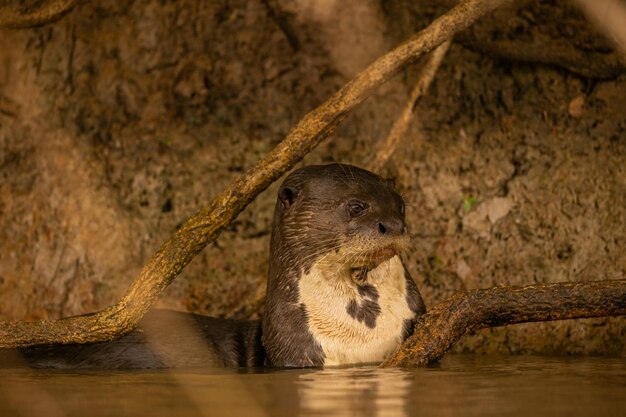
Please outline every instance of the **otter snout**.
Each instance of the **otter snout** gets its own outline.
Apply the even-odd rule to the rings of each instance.
[[[406,227],[403,221],[399,219],[388,219],[384,221],[378,221],[378,230],[380,234],[385,235],[402,235],[406,233]]]

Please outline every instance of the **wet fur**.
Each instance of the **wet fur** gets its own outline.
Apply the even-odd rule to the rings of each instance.
[[[389,182],[367,171],[354,167],[336,164],[324,166],[312,166],[296,171],[286,179],[281,188],[276,208],[271,244],[270,265],[263,330],[263,342],[270,366],[316,366],[379,362],[395,351],[407,335],[413,320],[426,310],[415,285],[398,256],[383,260],[373,254],[392,246],[400,254],[408,247],[402,199]],[[355,219],[345,214],[345,203],[355,200],[366,202],[370,209],[367,214]]]

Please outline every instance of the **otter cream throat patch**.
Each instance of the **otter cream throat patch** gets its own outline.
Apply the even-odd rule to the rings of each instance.
[[[395,256],[368,272],[367,279],[362,282],[355,282],[351,277],[349,271],[327,271],[318,263],[314,264],[308,274],[303,274],[299,282],[299,301],[306,310],[308,329],[324,351],[324,365],[338,365],[381,362],[398,349],[402,342],[402,331],[405,321],[413,318],[416,314],[408,307],[406,281],[404,267],[399,257]]]

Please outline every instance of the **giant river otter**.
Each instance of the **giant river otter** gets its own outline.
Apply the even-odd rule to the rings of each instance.
[[[21,349],[20,353],[26,362],[35,367],[127,369],[140,368],[227,366],[248,366],[300,367],[379,363],[397,350],[410,331],[413,320],[426,311],[421,297],[400,256],[409,247],[404,215],[404,203],[391,182],[363,169],[342,164],[303,167],[291,173],[280,187],[275,211],[270,250],[270,261],[265,313],[262,321],[239,321],[157,310],[149,313],[136,330],[116,341],[79,345],[55,345]]]

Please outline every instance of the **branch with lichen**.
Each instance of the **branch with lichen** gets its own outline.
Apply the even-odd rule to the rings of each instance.
[[[131,331],[165,289],[190,261],[209,243],[215,240],[223,229],[261,192],[332,133],[354,107],[371,95],[376,88],[394,76],[404,68],[469,26],[476,20],[509,0],[463,0],[455,7],[437,19],[428,27],[378,59],[320,106],[306,115],[271,153],[246,172],[199,212],[187,220],[171,238],[165,242],[143,269],[119,302],[113,306],[92,314],[57,320],[0,324],[0,347],[10,348],[52,343],[83,343],[113,340]]]

